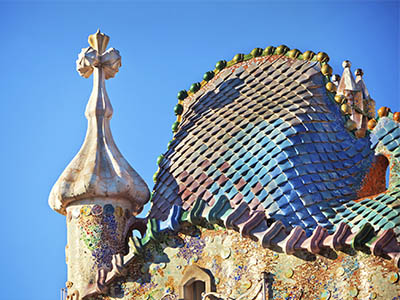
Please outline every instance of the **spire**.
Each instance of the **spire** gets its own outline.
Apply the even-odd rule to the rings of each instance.
[[[363,97],[366,101],[367,100],[370,98],[370,93],[369,95],[368,89],[367,89],[362,77],[363,77],[364,73],[363,73],[362,69],[356,69],[355,71],[355,75],[356,77],[355,81],[357,88],[363,92]]]
[[[350,66],[351,68],[351,62],[347,60],[345,60],[342,64],[344,70],[338,86],[337,93],[338,94],[340,95],[344,95],[344,91],[350,91],[354,92],[359,90],[357,87],[351,72]]]
[[[351,107],[351,114],[350,118],[356,123],[358,129],[362,128],[366,129],[366,123],[367,121],[363,113],[364,109],[364,105],[362,93],[361,91],[355,82],[351,72],[351,61],[345,60],[342,64],[344,70],[337,89],[337,94],[345,97],[346,101]]]
[[[51,208],[62,214],[66,214],[66,207],[73,202],[80,200],[86,200],[96,198],[103,198],[129,201],[132,205],[132,209],[135,213],[139,213],[149,198],[149,191],[145,182],[128,163],[124,158],[115,144],[110,129],[110,121],[113,111],[105,86],[105,80],[114,77],[121,65],[121,57],[118,50],[112,48],[106,49],[109,40],[108,36],[98,30],[95,34],[89,36],[90,47],[82,49],[76,62],[77,70],[82,77],[88,78],[93,72],[93,89],[86,108],[85,115],[88,120],[88,126],[86,136],[81,149],[64,171],[53,187],[49,197],[49,204]]]
[[[362,93],[364,104],[364,110],[368,116],[369,119],[374,118],[376,109],[375,104],[376,106],[375,101],[371,98],[369,92],[363,79],[363,77],[364,73],[362,69],[356,69],[355,72],[356,77],[355,82],[358,88],[358,89],[362,91]]]

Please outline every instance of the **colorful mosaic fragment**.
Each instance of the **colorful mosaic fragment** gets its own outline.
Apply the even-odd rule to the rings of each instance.
[[[87,249],[91,251],[94,261],[93,268],[103,268],[112,269],[112,259],[113,255],[120,253],[124,247],[123,242],[124,223],[118,223],[115,215],[114,214],[114,206],[107,204],[103,206],[96,204],[92,206],[86,204],[80,208],[80,215],[78,218],[77,223],[80,229],[80,240],[86,245]],[[115,211],[122,210],[122,207],[117,206]]]

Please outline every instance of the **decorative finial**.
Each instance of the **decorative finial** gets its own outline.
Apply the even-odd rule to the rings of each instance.
[[[362,91],[363,99],[369,102],[365,104],[368,105],[364,108],[368,113],[372,118],[375,114],[375,102],[370,96],[369,92],[363,79],[363,77],[364,73],[362,69],[359,68],[355,70],[355,75],[356,77],[355,82],[358,88],[358,89]]]
[[[89,36],[90,47],[82,49],[77,61],[77,70],[81,76],[88,78],[93,72],[93,89],[84,114],[88,120],[88,127],[85,140],[79,152],[64,171],[54,186],[49,197],[49,203],[52,208],[62,214],[66,214],[66,208],[69,204],[81,200],[100,199],[107,199],[107,201],[126,201],[130,204],[132,213],[139,213],[149,198],[149,190],[145,182],[135,171],[124,158],[115,144],[111,132],[109,124],[113,111],[105,86],[105,80],[115,76],[121,65],[121,57],[118,50],[113,48],[105,49],[110,38],[99,30],[94,34]]]
[[[82,77],[87,78],[92,74],[95,67],[102,67],[104,73],[105,79],[113,78],[118,71],[121,66],[121,57],[119,51],[113,48],[111,48],[106,51],[105,50],[110,38],[99,30],[94,34],[89,36],[88,40],[91,47],[83,48],[81,52],[78,56],[78,60],[76,62],[78,72]]]
[[[351,62],[349,60],[345,60],[344,62],[343,60],[342,67],[345,68],[350,68],[351,66]]]
[[[362,69],[359,68],[355,70],[355,76],[361,76],[361,78],[364,74]]]
[[[91,35],[88,37],[88,41],[91,47],[98,51],[99,55],[103,54],[106,49],[107,46],[110,39],[109,36],[105,35],[105,34],[100,32],[100,29],[98,29],[96,33]]]
[[[345,91],[357,91],[359,90],[356,85],[353,77],[351,71],[351,63],[349,60],[345,60],[344,62],[343,60],[342,66],[344,69],[340,81],[338,85],[337,94],[341,95],[345,95]]]

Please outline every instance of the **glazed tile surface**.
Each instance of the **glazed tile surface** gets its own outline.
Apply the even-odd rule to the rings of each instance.
[[[400,155],[400,129],[398,123],[388,118],[379,120],[378,125],[370,134],[363,138],[356,138],[345,126],[345,120],[338,107],[328,96],[320,63],[275,55],[250,60],[223,70],[198,92],[184,100],[184,110],[181,122],[168,151],[163,154],[153,193],[150,217],[165,219],[172,205],[179,205],[185,210],[189,210],[198,199],[202,199],[210,206],[221,196],[227,197],[234,208],[246,202],[253,211],[264,211],[270,219],[281,221],[285,226],[301,226],[309,236],[319,224],[332,233],[341,221],[358,228],[368,221],[376,230],[394,228],[398,234],[399,216],[398,183],[398,159]],[[392,170],[390,185],[387,193],[359,201],[357,196],[365,178],[379,150],[389,157]]]

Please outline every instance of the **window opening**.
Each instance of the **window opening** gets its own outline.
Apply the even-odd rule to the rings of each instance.
[[[179,284],[178,299],[183,300],[202,300],[202,294],[205,293],[215,292],[215,286],[211,272],[196,265],[191,265],[186,269],[184,274]]]
[[[205,291],[205,283],[202,281],[196,280],[198,281],[194,281],[189,287],[189,295],[192,297],[187,300],[201,300],[202,298],[202,293],[206,292]]]

